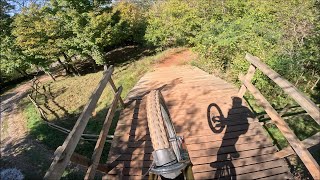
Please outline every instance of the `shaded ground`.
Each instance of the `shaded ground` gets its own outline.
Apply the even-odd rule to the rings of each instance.
[[[19,138],[24,136],[27,130],[25,126],[24,120],[25,119],[21,118],[20,110],[17,106],[18,102],[24,97],[26,96],[28,92],[31,87],[31,81],[29,81],[12,90],[11,92],[6,93],[0,97],[1,99],[1,105],[0,109],[1,113],[1,120],[0,118],[1,125],[3,120],[9,119],[11,121],[5,122],[7,123],[7,127],[6,132],[8,133],[8,137],[2,135],[1,138],[1,145],[3,142],[3,138],[10,138],[5,141],[7,141],[12,138],[13,139],[19,139]],[[51,80],[51,78],[45,75],[39,77],[39,81],[41,82],[45,82]]]
[[[21,107],[17,107],[20,100],[26,96],[29,91],[31,87],[31,82],[29,81],[15,88],[10,92],[1,95],[1,158],[0,162],[1,164],[1,168],[5,168],[14,167],[20,170],[22,170],[23,174],[30,178],[37,178],[35,175],[40,171],[48,167],[42,166],[50,161],[51,161],[53,151],[51,151],[41,144],[32,138],[28,136],[28,131]],[[45,75],[39,77],[40,82],[46,82],[51,80],[51,78]]]
[[[1,168],[14,167],[21,170],[26,177],[33,179],[39,179],[39,174],[43,174],[49,166],[52,160],[54,150],[50,149],[46,146],[34,139],[34,137],[30,136],[25,118],[23,114],[23,107],[17,107],[20,102],[27,94],[31,84],[27,82],[8,92],[2,95],[1,96],[1,162]],[[159,59],[160,64],[156,67],[178,65],[187,63],[189,61],[194,57],[190,51],[182,49],[176,53],[176,52],[164,57],[164,59]],[[116,64],[112,59],[121,57],[121,54],[133,54],[136,56],[141,57],[154,53],[151,51],[141,50],[136,52],[133,47],[128,47],[129,51],[127,53],[125,49],[121,49],[115,52],[115,55],[108,56],[111,64]],[[122,57],[121,64],[128,64],[136,59],[132,56],[126,56],[126,58]],[[78,175],[82,168],[71,164],[70,172]],[[45,75],[40,77],[40,81],[44,83],[51,79]],[[90,66],[90,61],[86,67]],[[127,82],[118,82],[122,84]],[[124,65],[125,69],[128,66]],[[99,71],[99,68],[95,69]]]

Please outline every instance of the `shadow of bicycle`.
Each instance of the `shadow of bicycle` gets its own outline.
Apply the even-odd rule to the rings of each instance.
[[[232,108],[228,112],[227,117],[224,117],[223,113],[220,107],[216,104],[212,103],[208,106],[207,113],[207,117],[209,126],[211,130],[215,133],[223,133],[222,141],[218,151],[217,152],[217,158],[215,162],[210,163],[210,165],[214,170],[215,176],[214,174],[214,179],[230,179],[235,180],[237,175],[236,168],[232,162],[232,160],[240,157],[240,156],[236,148],[236,144],[240,136],[241,135],[247,132],[249,127],[248,118],[252,117],[252,115],[248,113],[245,114],[241,113],[241,115],[236,115],[237,109],[242,108],[242,109],[247,107],[242,106],[242,99],[238,97],[232,97]]]

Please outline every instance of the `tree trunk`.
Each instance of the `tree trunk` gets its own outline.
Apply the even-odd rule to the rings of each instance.
[[[91,57],[90,57],[93,67],[94,72],[97,72],[97,68],[95,60]]]
[[[66,71],[66,72],[67,75],[71,74],[71,73],[67,67],[60,59],[59,57],[58,60],[58,61]]]
[[[77,72],[74,67],[71,63],[70,59],[69,58],[65,52],[62,52],[63,55],[69,69],[70,70],[72,71],[73,75],[78,76],[79,76],[77,73]]]
[[[81,76],[81,74],[77,68],[75,68],[76,72],[77,72],[78,76]],[[77,63],[78,60],[75,54],[74,58]]]

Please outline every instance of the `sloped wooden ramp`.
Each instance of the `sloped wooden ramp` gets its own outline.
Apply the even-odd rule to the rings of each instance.
[[[230,179],[230,177],[236,177],[236,179],[290,179],[291,175],[286,163],[283,159],[279,159],[274,155],[277,150],[261,125],[253,115],[244,101],[240,98],[236,97],[238,92],[237,88],[218,78],[208,74],[197,68],[189,66],[160,68],[145,75],[130,92],[127,98],[128,105],[122,112],[115,133],[107,163],[111,169],[108,174],[103,178],[114,179],[148,179],[148,170],[152,162],[152,158],[151,154],[153,150],[148,131],[146,111],[146,99],[145,95],[151,90],[159,88],[163,95],[169,108],[170,113],[175,127],[178,134],[184,137],[193,165],[193,171],[195,179]],[[218,122],[212,119],[221,117]],[[228,174],[224,169],[228,169]]]

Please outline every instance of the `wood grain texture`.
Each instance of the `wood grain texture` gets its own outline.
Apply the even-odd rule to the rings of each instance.
[[[235,176],[241,179],[257,177],[264,178],[274,176],[281,180],[291,176],[288,168],[285,162],[273,155],[277,150],[274,146],[261,125],[253,115],[245,101],[237,97],[238,92],[236,87],[218,78],[208,74],[197,68],[188,66],[160,68],[146,74],[129,93],[125,102],[132,102],[121,113],[109,154],[107,163],[110,170],[103,178],[116,179],[120,177],[123,179],[147,179],[149,176],[143,176],[148,170],[152,162],[152,156],[151,154],[153,150],[149,135],[146,111],[146,95],[151,90],[156,89],[160,89],[165,99],[176,130],[179,135],[184,136],[185,140],[193,166],[192,167],[195,179],[212,179],[222,172],[222,168],[232,167],[232,174],[219,177],[222,179],[227,179],[231,176]]]
[[[254,75],[256,70],[256,67],[255,66],[251,64],[249,67],[248,71],[245,77],[246,80],[250,82]],[[243,85],[242,85],[239,90],[238,95],[238,97],[244,98],[243,97],[246,91],[246,87]]]
[[[122,90],[122,86],[120,86],[115,95],[110,108],[109,109],[102,128],[101,133],[100,131],[99,137],[95,146],[95,147],[91,160],[91,162],[87,170],[87,172],[84,179],[94,179],[96,170],[99,164],[102,153],[111,124],[119,101]]]

